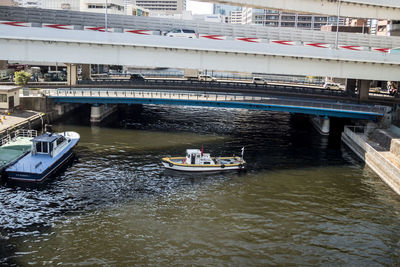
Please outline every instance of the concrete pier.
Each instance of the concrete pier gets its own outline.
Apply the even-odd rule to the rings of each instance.
[[[77,71],[77,65],[75,64],[67,64],[67,84],[71,86],[76,85],[78,80]]]
[[[359,100],[362,101],[368,100],[370,87],[371,83],[371,80],[358,80],[358,86],[359,96]]]
[[[354,96],[356,92],[357,80],[355,79],[346,79],[345,90],[348,95]]]
[[[330,119],[326,116],[315,116],[311,115],[310,118],[310,120],[315,129],[321,134],[324,135],[329,135],[330,131]]]
[[[0,60],[0,70],[7,70],[8,68],[8,61],[6,60]]]
[[[342,135],[342,141],[357,155],[387,184],[398,194],[400,195],[400,136],[395,134],[387,129],[374,129],[373,127],[357,126],[346,126]]]
[[[91,110],[90,122],[93,124],[97,124],[99,123],[114,112],[116,111],[117,107],[116,105],[92,105]]]
[[[82,64],[81,67],[82,72],[81,77],[82,75],[82,80],[91,80],[91,65],[89,64]]]

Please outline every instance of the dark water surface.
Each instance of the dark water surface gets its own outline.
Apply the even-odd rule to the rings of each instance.
[[[0,190],[0,265],[131,265],[213,265],[301,265],[400,266],[400,197],[393,192],[348,149],[342,145],[338,134],[327,137],[320,136],[303,117],[280,113],[202,108],[162,107],[146,106],[122,111],[101,127],[90,127],[88,123],[88,109],[82,109],[61,124],[54,125],[55,130],[73,130],[81,133],[81,140],[76,150],[78,160],[64,172],[42,186],[1,185]],[[206,151],[216,156],[239,154],[241,147],[246,146],[245,157],[249,164],[247,173],[186,174],[165,171],[161,168],[160,158],[167,155],[182,156],[187,148],[200,148],[203,144]]]

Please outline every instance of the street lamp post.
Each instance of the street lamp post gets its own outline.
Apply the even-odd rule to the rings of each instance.
[[[109,1],[105,0],[105,32],[108,32],[108,23],[107,19],[108,15],[108,2]]]
[[[338,13],[337,17],[336,32],[335,44],[335,48],[338,49],[338,41],[339,25],[340,12],[341,6],[341,0],[338,0],[338,10],[337,14]]]

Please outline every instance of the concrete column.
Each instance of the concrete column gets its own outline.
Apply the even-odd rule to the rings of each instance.
[[[83,64],[81,65],[82,71],[82,80],[91,80],[91,65],[89,64]]]
[[[0,70],[7,70],[8,68],[8,61],[6,60],[0,60]]]
[[[360,101],[367,100],[368,98],[369,92],[371,81],[372,80],[358,80],[358,85],[359,99]]]
[[[330,121],[329,117],[325,116],[324,117],[311,115],[310,118],[310,120],[315,129],[321,134],[324,135],[329,135],[330,131]]]
[[[117,110],[117,106],[115,105],[109,106],[111,105],[103,105],[93,104],[91,108],[91,113],[90,122],[93,124],[97,124]]]
[[[77,65],[75,64],[67,64],[67,84],[71,86],[76,85],[77,83]]]
[[[346,93],[351,96],[354,96],[355,94],[357,82],[355,79],[346,79],[345,90]]]

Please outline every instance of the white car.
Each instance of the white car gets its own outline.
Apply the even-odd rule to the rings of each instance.
[[[173,29],[165,34],[165,36],[171,37],[175,37],[192,38],[197,38],[197,35],[195,31],[194,30],[186,29]]]
[[[263,85],[267,84],[267,82],[264,78],[260,77],[253,77],[253,83],[255,84],[259,84]]]
[[[216,81],[216,78],[209,75],[199,75],[198,78],[199,81]]]
[[[323,87],[326,89],[340,89],[340,84],[331,82],[326,82]]]

